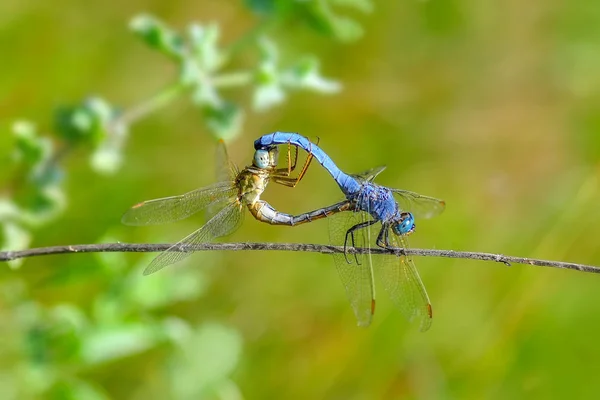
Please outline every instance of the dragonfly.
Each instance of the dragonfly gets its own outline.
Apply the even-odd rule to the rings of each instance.
[[[376,256],[369,253],[354,253],[353,257],[349,257],[348,246],[366,248],[371,248],[373,242],[370,227],[377,223],[381,224],[379,232],[374,235],[376,245],[383,248],[408,248],[407,236],[415,231],[415,218],[429,218],[439,214],[445,209],[445,201],[408,191],[382,186],[372,182],[386,167],[378,167],[362,173],[353,175],[344,173],[320,147],[298,133],[274,132],[263,136],[255,141],[254,146],[256,150],[273,148],[271,146],[287,144],[303,149],[327,170],[345,195],[345,199],[339,203],[298,216],[291,222],[302,222],[331,216],[329,225],[330,241],[333,245],[344,245],[344,253],[334,253],[335,263],[359,326],[369,326],[375,311],[375,298],[374,269],[382,274],[385,287],[393,303],[410,320],[419,320],[421,332],[428,330],[432,322],[432,306],[426,290],[416,268],[412,257],[405,255],[386,255]]]
[[[152,274],[191,255],[199,244],[211,242],[218,238],[232,233],[242,224],[244,215],[243,209],[246,205],[253,217],[262,222],[278,225],[293,225],[293,216],[278,212],[268,203],[260,198],[270,181],[290,187],[296,186],[304,176],[313,156],[309,153],[302,168],[296,177],[291,177],[291,173],[295,170],[298,158],[297,147],[293,162],[289,145],[288,150],[286,167],[278,167],[279,151],[278,146],[268,146],[255,150],[252,164],[239,171],[229,160],[224,142],[220,140],[217,147],[217,174],[220,179],[217,183],[180,195],[144,201],[133,206],[122,216],[122,223],[133,226],[158,225],[178,221],[189,217],[205,209],[208,218],[205,224],[158,255],[144,270],[143,275]]]

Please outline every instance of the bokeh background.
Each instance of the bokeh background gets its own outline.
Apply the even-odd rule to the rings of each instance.
[[[592,398],[600,392],[600,381],[592,378],[600,361],[600,279],[594,275],[562,270],[449,259],[419,258],[415,260],[434,306],[434,324],[424,335],[395,311],[380,289],[377,313],[370,329],[358,329],[330,256],[306,253],[262,252],[197,253],[186,262],[146,278],[140,272],[153,255],[133,254],[51,256],[27,260],[19,269],[3,268],[0,273],[0,388],[3,398],[440,398]],[[241,134],[229,143],[230,158],[241,167],[251,162],[253,139],[274,130],[295,131],[321,140],[321,147],[348,173],[384,164],[388,166],[377,182],[445,199],[448,207],[441,217],[418,223],[410,245],[417,247],[489,252],[600,265],[598,183],[600,148],[600,10],[594,0],[485,2],[461,0],[376,2],[369,13],[339,9],[362,25],[365,34],[356,41],[339,41],[300,23],[284,24],[270,35],[280,47],[282,63],[300,53],[319,57],[322,75],[338,80],[344,87],[339,94],[292,93],[283,104],[261,113],[248,109]],[[24,2],[5,0],[0,4],[0,159],[7,167],[0,172],[5,189],[17,178],[8,166],[14,140],[9,127],[19,117],[35,121],[42,132],[52,133],[54,108],[98,93],[127,109],[160,90],[177,75],[172,63],[147,48],[127,30],[132,16],[147,11],[178,29],[193,21],[218,23],[224,44],[244,35],[260,19],[241,1]],[[201,217],[162,227],[121,227],[120,215],[137,201],[181,193],[213,182],[215,141],[198,110],[183,97],[131,126],[121,169],[111,176],[97,175],[89,165],[89,149],[79,147],[62,160],[68,207],[59,218],[34,230],[32,246],[118,241],[156,242],[177,240],[202,224]],[[316,164],[294,190],[271,185],[263,197],[280,210],[294,214],[340,200],[339,189]],[[248,216],[241,229],[225,240],[244,241],[328,243],[326,220],[293,228],[262,225]],[[233,90],[226,96],[247,108],[251,94],[244,90]]]

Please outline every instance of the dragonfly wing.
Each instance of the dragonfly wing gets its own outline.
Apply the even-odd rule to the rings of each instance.
[[[215,157],[216,177],[217,182],[226,181],[232,181],[236,175],[237,176],[239,172],[236,166],[230,161],[224,140],[220,139],[217,144]]]
[[[347,254],[335,253],[333,255],[338,273],[344,286],[359,326],[366,327],[370,325],[375,309],[375,294],[371,254]],[[329,217],[330,231],[330,241],[332,245],[343,245],[347,230],[353,226],[366,220],[369,214],[362,212],[342,212]],[[370,241],[370,231],[368,227],[355,231],[355,247],[369,247]],[[348,241],[348,247],[352,246],[352,242]]]
[[[238,191],[232,187],[232,182],[229,181],[225,182],[221,182],[205,187],[191,191],[182,195],[163,198],[145,201],[134,206],[123,215],[121,220],[124,224],[133,226],[154,225],[177,221],[188,217],[200,211],[215,202],[222,201],[236,195]]]
[[[239,227],[243,219],[244,214],[241,206],[236,202],[230,202],[216,214],[203,226],[158,255],[148,266],[144,271],[144,275],[148,275],[156,272],[167,266],[183,260],[194,252],[197,245],[204,243],[211,242],[215,239],[233,232]]]
[[[401,209],[405,211],[409,211],[419,218],[430,218],[438,215],[444,211],[445,207],[445,201],[428,196],[424,196],[414,192],[399,189],[389,188],[396,196],[396,198],[400,204]]]
[[[352,176],[360,180],[371,182],[375,179],[374,178],[386,169],[386,166],[379,166],[370,169],[366,171],[354,174],[349,174]]]
[[[430,328],[432,321],[432,309],[428,295],[412,259],[412,257],[406,256],[380,256],[384,261],[381,270],[386,289],[392,301],[399,310],[411,321],[415,319],[419,320],[420,324],[420,330],[424,332]],[[408,248],[407,238],[390,233],[389,237],[390,243],[395,247]]]

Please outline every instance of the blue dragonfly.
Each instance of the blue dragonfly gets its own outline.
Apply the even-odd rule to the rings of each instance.
[[[344,244],[345,254],[334,254],[335,264],[360,327],[370,325],[375,309],[375,289],[373,273],[374,268],[383,275],[383,281],[393,303],[411,320],[416,319],[420,321],[420,330],[425,331],[430,328],[432,320],[432,307],[427,293],[414,264],[412,257],[404,255],[398,257],[391,255],[354,254],[355,266],[346,250],[348,246],[371,248],[372,240],[370,227],[379,222],[381,227],[375,238],[375,243],[382,248],[408,248],[407,236],[415,230],[415,217],[429,218],[439,214],[445,209],[445,202],[431,197],[423,196],[413,192],[381,186],[373,182],[374,178],[386,168],[378,167],[360,174],[350,175],[341,171],[324,151],[306,138],[296,133],[276,132],[261,137],[255,141],[254,146],[256,150],[272,149],[275,145],[291,145],[304,149],[329,172],[345,195],[345,200],[331,206],[291,218],[287,223],[300,223],[334,215],[330,220],[330,242],[334,245]]]
[[[199,244],[211,242],[234,231],[241,225],[244,215],[243,209],[246,205],[253,217],[262,222],[278,225],[290,225],[295,217],[276,211],[269,203],[259,198],[270,181],[287,186],[293,187],[301,180],[310,164],[312,157],[310,153],[297,177],[291,177],[291,172],[295,169],[298,157],[297,147],[293,162],[288,145],[287,167],[278,167],[278,146],[255,150],[252,164],[239,171],[229,160],[224,143],[220,140],[217,150],[217,174],[220,181],[210,186],[197,189],[181,195],[144,201],[133,206],[122,217],[122,223],[134,226],[157,225],[182,220],[202,211],[206,211],[206,223],[196,230],[158,255],[144,270],[144,275],[152,274],[191,255]],[[310,214],[303,219],[304,223],[310,221]]]

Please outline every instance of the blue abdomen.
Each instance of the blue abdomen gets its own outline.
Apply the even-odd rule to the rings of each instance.
[[[260,149],[275,145],[290,144],[299,147],[312,154],[314,158],[318,160],[321,165],[327,170],[338,184],[346,196],[356,193],[360,188],[360,184],[352,177],[342,172],[326,153],[317,145],[311,142],[305,137],[297,133],[279,132],[276,132],[264,135],[254,142],[255,149]]]

